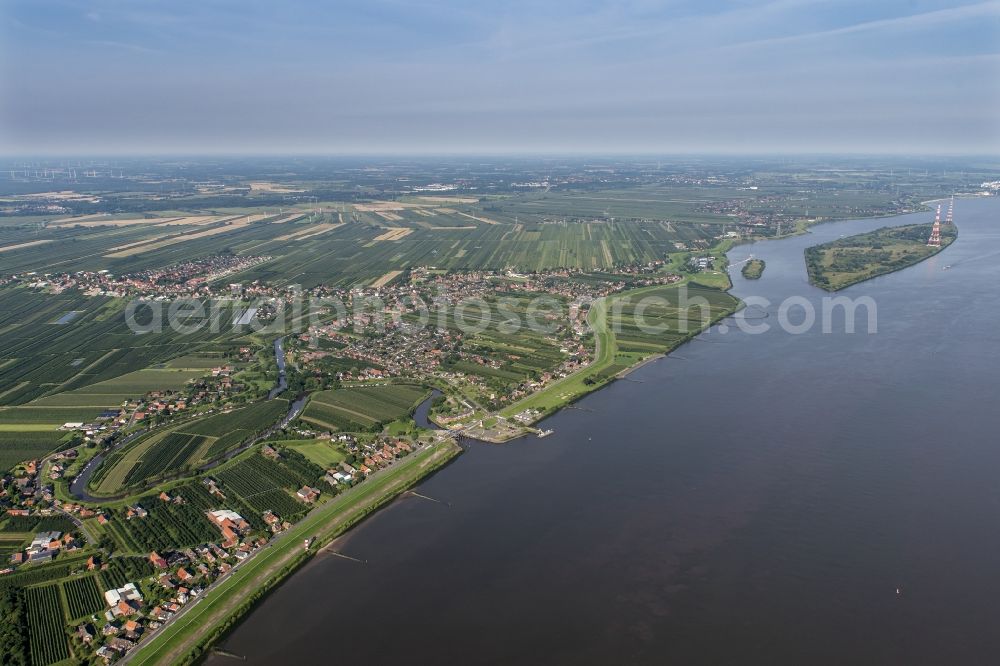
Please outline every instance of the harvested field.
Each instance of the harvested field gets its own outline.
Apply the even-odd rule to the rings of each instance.
[[[110,213],[95,213],[91,214],[57,219],[50,222],[50,224],[58,225],[61,224],[67,224],[80,221],[88,221],[98,219],[106,219],[110,218]]]
[[[601,242],[601,247],[605,262],[605,265],[609,266],[613,265],[613,260],[611,252],[607,241],[602,239]]]
[[[71,190],[65,190],[63,191],[54,191],[37,193],[33,193],[18,195],[18,198],[31,200],[35,199],[40,200],[84,201],[94,203],[100,200],[92,195],[79,193]]]
[[[250,186],[251,191],[257,192],[280,193],[291,193],[302,192],[305,190],[290,187],[276,183],[260,181],[254,181],[247,184]]]
[[[496,225],[500,224],[499,222],[490,218],[483,217],[461,212],[453,211],[459,215],[481,222],[492,225]],[[444,210],[443,208],[438,210]]]
[[[178,218],[136,218],[114,219],[104,215],[99,215],[95,216],[86,216],[87,219],[83,218],[70,218],[54,222],[51,224],[67,227],[90,228],[112,226],[116,227],[125,226],[130,226],[144,224],[158,224],[170,222]]]
[[[302,240],[314,237],[344,226],[340,223],[320,223],[322,224],[310,225],[304,229],[280,236],[275,238],[275,240]]]
[[[200,232],[180,234],[165,239],[126,246],[112,249],[117,250],[103,256],[109,258],[122,258],[144,253],[179,243],[213,236],[234,231],[249,225],[251,222],[249,216],[241,220],[208,229]]]
[[[479,198],[455,196],[419,196],[418,199],[425,201],[439,203],[477,203]]]
[[[273,224],[283,224],[297,221],[304,217],[305,217],[306,213],[288,213],[280,215],[280,216],[270,221]]]
[[[413,230],[410,228],[394,228],[374,238],[373,241],[395,241],[403,238],[410,234]]]
[[[243,216],[199,216],[188,216],[170,219],[162,221],[157,221],[163,226],[177,226],[181,225],[198,226],[204,226],[224,221],[233,220]]]
[[[373,282],[370,286],[374,288],[379,288],[385,286],[391,282],[402,273],[401,269],[388,272]]]
[[[38,240],[18,244],[0,247],[0,253],[10,251],[36,246],[53,242],[52,240]]]
[[[371,212],[402,211],[409,207],[405,204],[399,202],[389,201],[373,201],[373,202],[353,204],[354,210],[361,212]]]

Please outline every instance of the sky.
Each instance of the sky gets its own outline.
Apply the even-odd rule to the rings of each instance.
[[[964,3],[929,0],[637,0],[622,2],[545,0],[486,2],[447,0],[263,0],[0,0],[0,153],[9,155],[132,154],[394,154],[803,153],[1000,154],[1000,0]]]

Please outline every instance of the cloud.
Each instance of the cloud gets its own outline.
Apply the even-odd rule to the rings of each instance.
[[[853,34],[871,32],[895,32],[930,27],[940,27],[944,22],[963,21],[984,17],[1000,17],[1000,2],[991,1],[976,4],[937,10],[911,15],[868,21],[842,27],[742,42],[726,47],[728,49],[740,49],[786,45],[794,42],[813,41]]]
[[[32,146],[190,146],[207,150],[301,147],[334,151],[378,146],[388,150],[488,149],[627,148],[769,146],[773,150],[894,144],[900,149],[1000,150],[1000,62],[996,53],[1000,1],[947,7],[942,0],[880,0],[827,0],[620,2],[593,0],[583,7],[558,0],[473,5],[454,1],[346,0],[333,4],[246,2],[235,5],[177,0],[137,4],[95,0],[90,10],[99,20],[69,3],[55,16],[42,10],[57,0],[12,1],[3,19],[7,39],[0,40],[0,125],[6,148],[30,153]]]
[[[162,54],[164,51],[146,46],[132,43],[109,40],[86,40],[84,43],[95,46],[105,47],[111,49],[132,51],[132,52],[148,54]]]

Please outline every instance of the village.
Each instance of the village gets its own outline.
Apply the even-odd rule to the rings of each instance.
[[[227,465],[197,475],[196,485],[163,490],[157,496],[131,497],[124,506],[107,507],[66,497],[69,484],[93,455],[197,417],[225,413],[262,396],[260,387],[244,379],[244,370],[272,358],[270,347],[249,341],[180,389],[154,389],[103,411],[88,422],[65,422],[60,429],[73,435],[70,444],[47,456],[22,463],[0,480],[0,501],[7,518],[35,531],[10,556],[0,576],[22,576],[46,562],[73,581],[94,571],[104,608],[73,624],[73,648],[108,664],[123,657],[213,585],[300,521],[308,512],[454,430],[503,439],[521,433],[535,415],[527,412],[510,421],[485,426],[483,417],[591,364],[594,351],[588,319],[589,305],[596,299],[637,287],[674,284],[683,278],[666,270],[662,261],[595,274],[572,270],[519,273],[510,270],[449,273],[428,268],[413,269],[392,284],[346,290],[317,287],[309,292],[320,315],[300,334],[287,337],[284,352],[289,372],[306,392],[342,387],[377,386],[399,381],[445,388],[430,418],[446,429],[428,440],[384,431],[342,432],[297,419]],[[89,296],[128,294],[151,300],[193,296],[268,300],[271,313],[280,312],[297,292],[290,288],[234,283],[217,286],[187,276],[200,267],[193,264],[116,280],[106,273],[51,277],[27,285],[50,290],[79,289]],[[250,500],[239,484],[240,465],[259,471],[257,458],[290,468],[312,465],[295,486],[276,487],[275,493]],[[141,549],[169,521],[204,519],[212,525],[214,537],[196,545]],[[304,442],[338,451],[324,467],[297,454]],[[478,304],[472,330],[465,330],[460,311],[470,303]],[[226,257],[213,267],[219,271],[238,266]],[[345,309],[330,306],[332,299],[344,299]],[[531,345],[532,352],[516,351],[518,345]],[[245,308],[252,318],[262,308]],[[535,310],[532,298],[546,301]]]
[[[195,546],[152,550],[143,556],[133,552],[105,554],[105,537],[97,544],[89,531],[113,529],[115,520],[133,530],[166,510],[191,509],[183,492],[161,491],[157,496],[116,509],[91,508],[84,503],[63,501],[53,496],[52,487],[41,479],[38,460],[21,465],[14,474],[3,477],[0,497],[7,506],[5,520],[46,528],[35,532],[24,549],[11,553],[9,566],[0,571],[0,577],[47,562],[67,562],[71,575],[85,578],[94,571],[107,586],[102,595],[105,607],[75,626],[72,641],[106,664],[119,659],[212,586],[276,537],[292,527],[295,521],[280,516],[276,508],[265,508],[252,517],[227,507],[240,497],[230,481],[219,475],[206,475],[200,483],[219,508],[208,508],[200,513],[213,529],[217,539]],[[306,485],[286,491],[306,512],[411,454],[421,444],[417,441],[379,435],[363,437],[298,429],[288,433],[288,437],[311,437],[345,452],[346,460],[323,471],[315,486]],[[292,455],[278,438],[261,444],[259,455],[273,462]],[[75,457],[74,449],[51,457],[50,468]]]
[[[116,276],[107,270],[52,274],[32,272],[11,276],[11,282],[25,284],[30,287],[57,293],[71,289],[78,290],[89,296],[105,296],[116,297],[137,296],[146,298],[209,297],[223,295],[212,284],[231,274],[243,271],[270,260],[269,256],[239,256],[220,254],[203,259],[174,265],[163,268]]]

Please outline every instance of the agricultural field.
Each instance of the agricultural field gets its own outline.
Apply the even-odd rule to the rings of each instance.
[[[41,430],[27,429],[20,429],[22,424],[12,424],[18,430],[5,430],[5,424],[0,423],[0,469],[7,470],[21,462],[42,457],[66,444],[71,441],[72,434],[56,430],[56,426],[48,424],[42,425],[32,424],[32,427],[45,427]],[[4,414],[0,410],[0,418]]]
[[[100,409],[105,409],[118,406],[123,402],[155,390],[176,391],[183,389],[189,382],[205,375],[207,370],[198,368],[147,368],[73,390],[59,393],[32,401],[31,406],[61,406]]]
[[[301,417],[305,421],[318,427],[331,430],[359,431],[376,429],[387,423],[406,416],[428,395],[429,391],[423,387],[408,385],[388,385],[384,386],[354,387],[316,392],[311,397]]]
[[[32,537],[32,533],[5,532],[0,534],[0,558],[5,558],[14,553],[22,550]]]
[[[32,515],[30,516],[8,516],[0,524],[0,533],[32,533],[42,531],[49,531],[72,532],[76,529],[72,520],[64,515],[52,515],[46,516]]]
[[[224,412],[185,421],[177,425],[155,430],[109,455],[91,479],[90,485],[99,496],[110,496],[118,494],[128,488],[145,487],[166,476],[190,471],[193,467],[219,457],[272,426],[287,412],[288,402],[282,398],[249,405]]]
[[[304,485],[328,487],[321,479],[325,470],[297,452],[282,448],[281,460],[272,460],[255,451],[212,475],[220,482],[224,492],[233,495],[251,511],[240,511],[246,518],[257,517],[269,510],[286,519],[292,519],[305,513],[308,507],[291,494]]]
[[[805,254],[808,274],[811,283],[828,291],[836,291],[866,280],[914,265],[941,251],[957,238],[957,230],[954,224],[941,225],[941,247],[929,247],[926,242],[932,231],[932,224],[917,224],[895,227],[886,227],[871,232],[835,240],[828,243],[807,248]]]
[[[698,333],[709,324],[736,310],[739,301],[726,292],[692,283],[676,285],[650,287],[633,290],[622,295],[600,299],[591,306],[587,321],[594,332],[596,351],[594,361],[584,368],[501,410],[500,415],[510,417],[530,409],[544,413],[562,407],[610,380],[633,365],[657,353],[666,353]]]
[[[241,337],[243,332],[226,326],[214,334],[208,325],[195,332],[182,334],[165,325],[162,331],[137,335],[128,326],[125,317],[125,304],[118,300],[65,293],[47,294],[23,288],[0,289],[0,377],[0,405],[23,405],[44,397],[50,397],[42,406],[78,406],[80,414],[96,415],[103,408],[149,390],[155,380],[164,379],[170,386],[180,386],[194,375],[183,370],[136,372],[193,352]],[[82,399],[76,390],[88,387],[94,395]],[[69,312],[78,313],[71,320],[59,323]],[[55,395],[69,393],[64,402]],[[145,321],[140,306],[138,320]],[[227,317],[229,312],[220,312],[219,317]]]
[[[176,431],[210,438],[211,443],[201,457],[200,462],[211,460],[228,452],[246,440],[261,433],[279,421],[288,409],[288,401],[280,398],[256,403],[193,421],[181,427]]]
[[[635,202],[618,208],[635,212],[634,219],[612,219],[598,202],[571,214],[555,212],[572,197],[498,204],[456,203],[440,206],[427,201],[393,211],[371,211],[369,205],[359,205],[346,212],[311,214],[294,221],[271,222],[263,213],[253,221],[220,222],[215,226],[173,227],[142,225],[86,229],[60,226],[49,243],[11,249],[6,255],[14,272],[48,264],[65,271],[109,269],[115,273],[139,271],[232,250],[240,254],[269,255],[275,257],[236,276],[243,281],[261,280],[281,284],[352,286],[376,281],[408,268],[429,265],[451,270],[516,268],[529,271],[563,267],[597,270],[620,264],[659,260],[679,242],[694,244],[708,242],[730,219],[702,212],[685,221],[673,215],[678,206],[656,207],[657,216],[643,216],[650,208]],[[497,205],[510,206],[510,210],[493,211]],[[63,239],[80,236],[73,244]]]
[[[479,214],[444,213],[434,212],[432,217],[416,214],[411,226],[398,226],[388,230],[375,220],[365,221],[370,213],[356,214],[358,220],[316,236],[302,236],[291,246],[286,240],[255,244],[252,251],[277,256],[274,260],[252,268],[239,276],[245,280],[259,279],[282,284],[294,275],[294,282],[308,288],[320,283],[345,287],[391,278],[394,272],[420,266],[430,266],[450,270],[501,269],[513,266],[528,271],[565,267],[597,270],[628,263],[653,261],[674,250],[674,242],[707,243],[719,230],[714,224],[705,226],[657,221],[613,222],[609,220],[579,222],[544,220],[497,223]],[[439,219],[443,214],[456,218],[448,221]],[[432,227],[430,219],[446,223]],[[407,224],[404,219],[393,225]]]
[[[173,359],[166,363],[163,367],[187,370],[200,370],[205,371],[217,366],[233,362],[227,358],[224,352],[217,352],[205,351],[190,354]]]
[[[84,566],[87,558],[86,554],[72,557],[62,557],[52,563],[28,567],[0,577],[0,591],[16,587],[22,588],[56,581],[69,575],[72,571],[77,570]]]
[[[171,470],[181,468],[187,465],[191,450],[179,451],[176,443],[185,443],[195,436],[189,435],[179,435],[167,429],[154,431],[115,451],[108,455],[91,478],[90,485],[94,492],[101,496],[110,496],[120,493],[131,484],[135,485]],[[140,470],[151,474],[141,475]]]
[[[112,589],[119,588],[129,582],[133,582],[150,575],[156,571],[147,556],[132,557],[128,556],[116,556],[109,559],[107,568],[100,572],[100,577],[106,589]]]
[[[63,593],[66,600],[70,619],[84,618],[97,613],[105,609],[105,601],[96,574],[81,577],[68,579],[63,584]]]
[[[905,181],[891,178],[892,164],[836,165],[803,162],[792,167],[779,161],[676,161],[668,165],[608,161],[489,165],[482,168],[456,163],[435,166],[383,163],[372,171],[335,163],[275,167],[281,179],[222,178],[217,189],[201,190],[189,178],[218,179],[220,173],[192,165],[181,171],[170,165],[146,163],[136,169],[161,175],[153,181],[116,179],[90,181],[87,192],[52,193],[52,202],[71,212],[10,214],[0,218],[0,247],[6,272],[102,270],[130,273],[221,253],[271,255],[273,260],[245,272],[238,280],[352,286],[369,283],[398,270],[424,264],[446,269],[579,267],[588,270],[662,257],[681,242],[691,247],[710,240],[737,222],[769,224],[781,220],[788,228],[800,222],[888,214],[915,209],[922,201],[996,177],[992,168],[982,165],[965,172],[908,171]],[[410,188],[431,178],[460,180],[470,190],[424,195]],[[92,188],[103,188],[114,194],[115,212],[110,214]],[[226,168],[237,172],[251,168],[246,163],[232,162]],[[38,202],[15,196],[4,200],[13,205]],[[532,186],[516,185],[517,178],[536,183]]]
[[[723,316],[734,311],[738,303],[736,299],[723,291],[689,283],[681,286],[667,286],[636,290],[616,298],[611,309],[610,324],[614,331],[618,355],[634,355],[638,358],[655,353],[664,353],[674,348]],[[616,363],[605,372],[612,374],[619,371],[631,363],[622,364]]]
[[[144,454],[139,461],[129,469],[123,480],[123,485],[128,486],[136,481],[159,477],[165,473],[178,471],[186,468],[191,460],[207,440],[205,436],[176,432],[169,432]]]
[[[55,583],[43,586],[31,587],[26,590],[27,613],[32,664],[43,666],[64,660],[70,657],[66,633],[64,627],[64,619],[62,603],[60,597],[60,586]]]
[[[345,453],[330,440],[322,439],[307,439],[305,440],[284,440],[280,442],[281,446],[295,451],[306,457],[310,461],[323,468],[333,467],[345,460]]]
[[[201,544],[219,539],[217,530],[204,513],[209,510],[220,508],[220,501],[210,495],[199,482],[191,482],[170,491],[171,497],[181,497],[182,501],[177,503],[160,500],[156,494],[140,497],[136,502],[149,513],[145,518],[126,518],[124,509],[118,510],[108,524],[109,532],[116,542],[127,552],[147,555],[152,550],[167,550]],[[104,570],[105,582],[113,586],[116,581],[108,579],[113,575]]]

